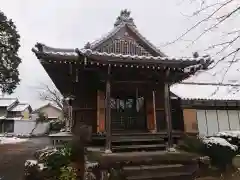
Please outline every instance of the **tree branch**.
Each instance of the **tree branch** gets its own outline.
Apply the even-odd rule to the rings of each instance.
[[[48,85],[44,85],[41,89],[43,90],[39,93],[40,99],[46,101],[44,100],[49,101],[53,103],[62,110],[63,110],[63,98],[61,94],[55,89],[48,88],[50,87]]]

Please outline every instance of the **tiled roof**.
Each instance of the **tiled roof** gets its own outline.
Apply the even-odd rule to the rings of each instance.
[[[196,58],[190,57],[182,57],[178,58],[174,57],[151,56],[145,56],[131,55],[127,55],[110,53],[93,51],[90,49],[62,49],[49,47],[43,44],[38,43],[36,46],[38,48],[33,48],[33,52],[34,52],[37,54],[55,55],[60,56],[73,56],[77,57],[78,55],[79,54],[83,56],[92,57],[96,56],[101,57],[117,58],[121,58],[123,60],[144,60],[144,62],[149,61],[155,61],[153,62],[162,61],[183,61],[181,62],[188,61],[194,61],[198,62],[203,61],[211,61],[211,59],[209,56],[205,56]]]
[[[18,104],[9,110],[9,111],[13,111],[18,112],[16,111],[20,112],[23,111],[30,106],[29,104],[21,103]]]
[[[14,104],[17,100],[17,98],[0,98],[0,107],[8,107]]]
[[[229,86],[223,85],[206,85],[188,84],[176,84],[172,86],[171,87],[171,91],[179,97],[186,100],[226,100],[224,101],[231,100],[240,100],[240,86],[235,86],[227,85]]]

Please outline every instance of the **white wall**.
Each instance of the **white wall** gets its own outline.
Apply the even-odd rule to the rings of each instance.
[[[15,120],[14,125],[14,134],[17,135],[29,135],[31,133],[35,126],[36,122],[37,121],[29,120]],[[39,123],[33,133],[35,135],[41,135],[46,133],[49,129],[49,123]]]
[[[240,130],[240,110],[197,110],[197,118],[199,134],[201,135],[210,136],[220,131],[233,130]]]

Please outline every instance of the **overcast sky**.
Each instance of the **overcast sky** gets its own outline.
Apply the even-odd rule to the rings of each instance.
[[[82,48],[86,42],[95,40],[105,34],[113,28],[114,21],[119,14],[121,10],[126,8],[130,10],[139,31],[149,40],[169,56],[192,56],[192,52],[203,49],[205,45],[212,41],[211,36],[206,36],[194,46],[190,48],[185,48],[184,43],[176,44],[165,47],[163,44],[176,38],[188,28],[192,26],[196,19],[190,19],[181,14],[187,14],[196,8],[196,4],[191,4],[187,3],[181,4],[182,0],[117,0],[67,0],[13,0],[0,0],[1,5],[0,10],[4,12],[8,18],[12,18],[16,25],[21,37],[21,48],[19,54],[23,60],[20,66],[20,75],[22,80],[20,85],[11,97],[17,97],[22,101],[29,102],[34,108],[44,103],[39,99],[37,89],[41,83],[47,84],[52,86],[52,82],[30,49],[38,42],[44,43],[49,46],[68,48]],[[210,78],[207,76],[201,79]]]

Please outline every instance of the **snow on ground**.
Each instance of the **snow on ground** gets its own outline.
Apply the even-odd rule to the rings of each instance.
[[[0,144],[14,144],[28,141],[28,139],[24,139],[15,137],[1,137],[0,135]]]
[[[229,147],[231,150],[236,151],[238,150],[238,147],[235,145],[230,144],[228,141],[222,138],[218,137],[211,137],[209,138],[205,138],[203,139],[203,143],[208,144],[206,145],[212,146],[213,144],[222,146]]]

